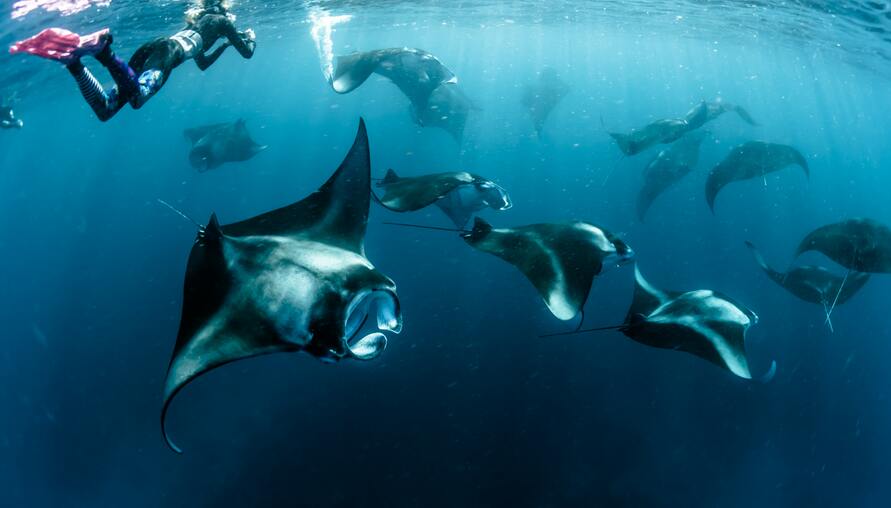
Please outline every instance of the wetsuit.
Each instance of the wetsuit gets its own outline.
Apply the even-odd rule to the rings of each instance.
[[[161,89],[173,69],[193,58],[200,69],[204,70],[216,61],[230,44],[246,59],[251,58],[256,45],[251,32],[238,32],[230,18],[223,14],[207,12],[173,36],[158,38],[145,44],[138,49],[127,63],[115,55],[111,48],[111,40],[95,57],[109,72],[116,86],[107,92],[89,70],[77,58],[66,66],[74,77],[83,96],[101,121],[105,121],[114,116],[125,104],[130,103],[134,109],[138,109]],[[205,52],[220,39],[227,39],[211,53]]]

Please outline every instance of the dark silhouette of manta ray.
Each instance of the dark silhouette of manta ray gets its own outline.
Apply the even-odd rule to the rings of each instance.
[[[588,297],[593,280],[607,267],[625,263],[633,259],[634,251],[616,236],[602,228],[583,222],[534,224],[512,228],[494,228],[485,221],[477,217],[472,231],[461,234],[465,241],[478,250],[497,256],[518,268],[535,287],[554,316],[562,320],[569,320],[581,313]]]
[[[214,169],[225,163],[232,162],[239,162],[248,160],[267,148],[267,146],[258,144],[252,139],[246,128],[245,120],[240,119],[232,123],[221,123],[186,129],[183,134],[192,142],[192,148],[189,155],[190,162],[199,172],[203,172]]]
[[[522,98],[522,104],[528,111],[532,120],[537,136],[541,137],[544,124],[553,110],[570,91],[569,85],[561,79],[555,70],[551,68],[545,68],[540,72],[537,80],[526,85]]]
[[[475,212],[490,208],[501,211],[511,208],[512,204],[509,196],[504,189],[490,180],[467,172],[450,172],[430,174],[414,177],[399,177],[394,170],[390,169],[376,187],[383,189],[383,196],[372,195],[378,203],[391,211],[402,212],[416,211],[431,205],[439,207],[453,222],[457,228],[463,228]]]
[[[644,183],[638,195],[637,210],[639,220],[643,222],[646,214],[652,204],[662,193],[688,175],[698,165],[700,145],[708,133],[704,131],[696,131],[687,134],[668,148],[661,151],[648,165],[644,173]]]
[[[421,126],[438,127],[448,131],[458,142],[462,139],[468,115],[475,107],[457,85],[457,77],[433,55],[423,50],[411,48],[388,48],[364,52],[358,52],[338,57],[330,82],[333,89],[338,93],[349,93],[357,88],[375,73],[385,77],[395,84],[410,101],[412,118]]]
[[[891,273],[891,228],[872,219],[864,218],[854,218],[820,227],[808,234],[801,242],[796,252],[796,257],[808,251],[818,251],[844,267],[852,271],[868,273]]]
[[[756,178],[764,178],[767,174],[781,170],[791,165],[798,165],[803,169],[805,176],[809,178],[809,169],[807,161],[801,153],[793,147],[786,145],[756,141],[749,141],[732,149],[730,153],[718,164],[711,171],[706,182],[706,198],[710,208],[714,213],[714,202],[717,195],[725,186],[733,182]]]
[[[870,277],[868,273],[852,272],[844,277],[834,274],[824,267],[808,265],[798,266],[790,269],[786,272],[780,272],[770,267],[752,242],[746,242],[758,264],[771,280],[801,300],[822,306],[826,317],[826,324],[833,330],[831,314],[835,306],[843,304],[856,294],[866,283]]]
[[[647,282],[636,266],[635,271],[636,284],[633,300],[623,324],[616,326],[603,327],[544,335],[549,337],[608,330],[617,330],[633,340],[648,346],[686,352],[706,360],[744,379],[752,379],[745,346],[745,335],[750,326],[758,322],[758,317],[754,312],[730,298],[712,290],[699,290],[683,292],[674,292],[659,290]],[[769,382],[775,374],[777,364],[773,361],[768,372],[760,378],[760,382]]]

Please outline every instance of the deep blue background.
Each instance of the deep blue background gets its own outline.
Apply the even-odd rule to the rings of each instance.
[[[853,216],[868,216],[889,223],[888,81],[808,50],[785,50],[766,42],[727,44],[664,36],[632,37],[576,26],[530,26],[412,28],[411,24],[380,31],[341,28],[336,37],[338,51],[408,45],[430,50],[455,72],[479,108],[460,147],[445,132],[412,125],[406,99],[390,84],[374,77],[354,93],[338,97],[324,82],[307,24],[266,37],[260,26],[257,56],[247,63],[232,52],[204,74],[188,64],[140,111],[125,110],[106,125],[95,120],[65,72],[35,58],[15,62],[49,78],[30,82],[18,109],[26,129],[0,132],[0,318],[3,326],[0,374],[0,506],[85,506],[553,507],[626,506],[887,506],[891,499],[888,382],[890,280],[879,275],[834,316],[835,334],[824,328],[821,308],[796,300],[765,278],[742,245],[745,239],[756,241],[772,264],[784,269],[801,237],[816,226]],[[368,258],[398,283],[406,327],[376,362],[323,365],[307,355],[279,355],[239,362],[202,378],[176,399],[168,424],[186,454],[174,456],[160,440],[158,416],[163,378],[178,326],[183,272],[195,229],[154,202],[161,197],[202,221],[214,210],[227,223],[303,198],[328,177],[350,146],[360,114],[368,122],[375,175],[391,167],[405,174],[464,169],[492,178],[511,191],[514,209],[485,216],[498,226],[582,218],[620,234],[636,249],[643,273],[658,287],[681,290],[711,288],[732,295],[758,312],[762,321],[749,333],[749,354],[756,374],[776,358],[780,369],[773,384],[748,383],[687,354],[645,348],[615,333],[543,340],[536,335],[573,326],[553,319],[531,286],[512,266],[469,248],[451,234],[394,229],[379,223],[389,219],[448,225],[437,210],[402,217],[373,208],[367,240]],[[622,130],[686,112],[697,101],[718,96],[745,106],[763,126],[754,129],[728,114],[708,127],[721,142],[705,147],[698,170],[655,203],[645,224],[637,223],[633,209],[642,169],[654,152],[622,160],[600,125]],[[705,173],[734,145],[752,138],[794,144],[809,157],[811,181],[793,169],[724,189],[711,216],[703,198]],[[244,117],[258,142],[271,147],[251,161],[199,175],[189,167],[183,128]],[[554,67],[573,87],[538,140],[519,103],[523,87],[545,64]],[[631,296],[632,268],[624,267],[596,280],[587,308],[588,324],[615,324],[623,317]],[[124,36],[122,53],[136,44]],[[127,33],[125,20],[111,28]]]

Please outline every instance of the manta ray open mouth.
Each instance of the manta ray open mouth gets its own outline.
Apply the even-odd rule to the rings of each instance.
[[[492,183],[482,184],[483,191],[495,196],[490,203],[491,207],[497,210],[504,211],[513,207],[512,202],[506,190],[497,184]]]
[[[388,331],[399,334],[402,329],[402,320],[399,300],[395,293],[389,290],[368,290],[360,293],[354,297],[347,310],[347,315],[344,330],[344,345],[350,356],[362,360],[371,360],[383,352],[387,345],[387,337],[380,331]],[[362,335],[363,330],[367,331],[366,324],[373,311],[376,317],[376,331]]]

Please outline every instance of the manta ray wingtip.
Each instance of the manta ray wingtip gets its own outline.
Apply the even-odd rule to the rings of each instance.
[[[167,397],[164,403],[161,414],[161,422],[160,420],[162,436],[165,442],[170,449],[177,454],[183,454],[182,449],[175,444],[167,431],[166,424],[166,417],[168,409],[173,397],[175,393]]]
[[[767,372],[757,379],[758,382],[762,384],[767,384],[771,382],[774,378],[777,370],[777,364],[775,360],[772,360],[771,365]]]

